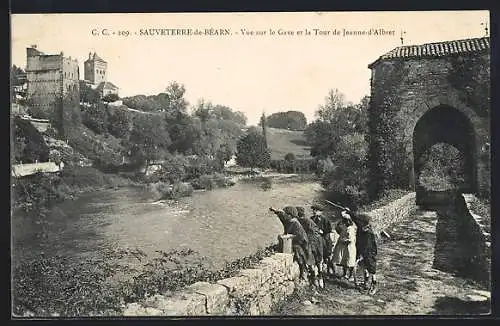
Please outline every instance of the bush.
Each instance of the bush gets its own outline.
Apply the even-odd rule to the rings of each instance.
[[[200,189],[211,190],[216,187],[216,184],[212,176],[208,175],[204,174],[206,175],[202,175],[193,181],[192,184],[195,189]]]
[[[160,180],[165,181],[172,183],[183,181],[187,179],[188,175],[187,170],[188,160],[184,156],[180,155],[167,155],[167,156],[162,164],[162,169],[158,172]]]
[[[285,161],[290,162],[294,161],[295,159],[295,155],[292,153],[287,153],[284,158]]]
[[[159,183],[161,184],[160,188],[157,188],[160,193],[161,197],[161,199],[178,199],[182,197],[186,197],[191,196],[194,190],[192,186],[188,183],[182,182],[177,182],[169,186],[165,183]]]
[[[225,267],[217,271],[208,270],[204,257],[196,257],[196,253],[190,249],[184,250],[174,250],[167,252],[157,251],[157,256],[149,257],[140,250],[103,250],[98,258],[86,258],[75,261],[60,256],[48,257],[43,256],[14,267],[13,278],[13,313],[19,316],[52,316],[71,317],[113,315],[119,314],[124,303],[137,302],[149,296],[176,290],[199,281],[211,282],[233,276],[242,269],[250,268],[261,260],[277,251],[277,245],[275,244],[246,257],[226,263]],[[120,263],[123,258],[134,258],[140,262],[143,267],[139,270]],[[120,273],[129,276],[113,282],[108,282]]]

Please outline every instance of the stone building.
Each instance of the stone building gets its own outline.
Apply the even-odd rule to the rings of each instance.
[[[115,85],[107,80],[107,71],[108,65],[106,61],[105,61],[94,52],[93,55],[90,51],[88,59],[84,63],[84,77],[85,81],[89,86],[98,91],[101,97],[103,97],[109,94],[119,94],[119,88]]]
[[[468,39],[398,47],[380,57],[368,66],[372,70],[371,83],[371,95],[369,113],[369,150],[371,194],[379,194],[382,190],[390,188],[409,188],[417,191],[417,203],[421,202],[426,194],[419,183],[419,176],[423,165],[422,160],[423,154],[435,144],[444,143],[454,146],[464,155],[467,185],[462,191],[489,195],[490,189],[490,45],[489,38]]]
[[[27,64],[26,68],[27,84],[27,101],[31,109],[32,115],[36,118],[48,118],[55,122],[58,127],[62,127],[63,121],[71,118],[72,108],[78,108],[79,104],[79,67],[77,59],[69,57],[64,57],[63,51],[59,54],[46,54],[38,50],[36,45],[27,48]]]

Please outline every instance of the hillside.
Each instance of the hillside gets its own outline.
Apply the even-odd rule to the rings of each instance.
[[[267,132],[268,144],[271,151],[271,159],[284,159],[284,156],[288,153],[292,153],[298,158],[311,158],[310,153],[310,148],[307,144],[303,131],[295,131],[280,129],[272,128],[268,128]]]

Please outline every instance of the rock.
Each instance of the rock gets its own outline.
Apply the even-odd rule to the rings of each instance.
[[[480,295],[473,294],[469,294],[465,296],[465,301],[474,302],[479,302],[486,301],[490,298]]]
[[[206,308],[208,314],[221,314],[225,313],[227,306],[229,302],[229,297],[227,288],[222,285],[218,284],[211,284],[207,282],[197,282],[187,287],[187,289],[196,293],[204,295],[206,300]]]
[[[485,297],[489,299],[491,298],[491,292],[480,290],[473,290],[472,292],[476,295],[477,295]]]
[[[188,290],[186,290],[179,293],[177,293],[173,296],[165,299],[157,308],[163,310],[164,315],[169,316],[191,316],[206,315],[206,300],[205,296]]]
[[[302,304],[308,306],[312,305],[311,301],[307,300],[306,300],[302,302]]]

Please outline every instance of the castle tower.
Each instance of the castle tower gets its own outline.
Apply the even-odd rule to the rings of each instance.
[[[90,81],[94,85],[98,85],[102,82],[107,82],[107,62],[100,58],[94,51],[93,55],[90,51],[88,59],[84,63],[84,79]]]
[[[79,65],[76,59],[69,57],[64,57],[64,53],[56,54],[46,54],[38,50],[35,44],[27,49],[27,63],[26,67],[27,89],[26,93],[30,114],[35,118],[40,118],[51,119],[57,129],[62,133],[63,122],[71,120],[74,113],[77,114],[79,110]]]

